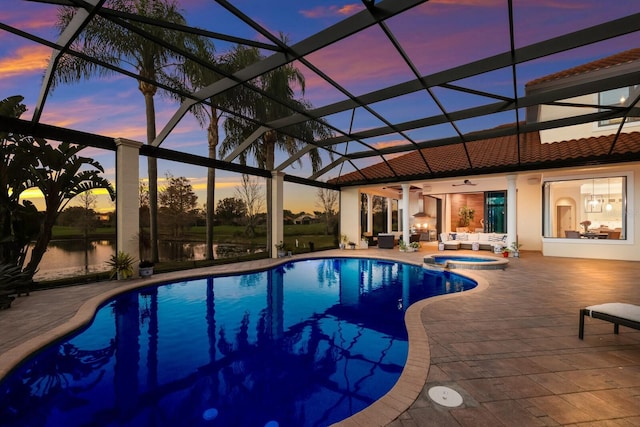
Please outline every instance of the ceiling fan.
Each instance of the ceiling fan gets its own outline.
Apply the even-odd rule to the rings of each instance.
[[[460,184],[452,184],[452,186],[462,186],[466,185],[473,186],[477,185],[476,183],[472,183],[470,180],[466,179]]]

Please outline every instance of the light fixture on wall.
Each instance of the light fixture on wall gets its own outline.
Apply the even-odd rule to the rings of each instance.
[[[613,207],[611,203],[610,192],[610,178],[607,179],[608,186],[608,190],[607,203],[605,207],[606,211],[608,212],[612,211]]]

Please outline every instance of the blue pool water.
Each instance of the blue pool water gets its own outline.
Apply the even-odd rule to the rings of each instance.
[[[213,277],[170,283],[123,294],[100,307],[91,325],[67,339],[47,347],[20,365],[0,383],[0,425],[5,426],[248,426],[323,426],[339,421],[370,405],[395,385],[407,357],[407,335],[403,321],[404,311],[412,302],[432,296],[471,289],[476,283],[450,272],[434,272],[416,266],[376,260],[336,258],[292,262],[272,270],[227,277]]]

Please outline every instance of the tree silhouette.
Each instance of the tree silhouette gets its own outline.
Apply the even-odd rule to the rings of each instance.
[[[193,190],[189,180],[185,177],[175,177],[168,173],[166,174],[168,185],[159,192],[159,200],[163,215],[173,232],[173,236],[177,237],[182,235],[184,231],[184,227],[190,222],[193,216],[193,212],[197,205],[197,197]]]

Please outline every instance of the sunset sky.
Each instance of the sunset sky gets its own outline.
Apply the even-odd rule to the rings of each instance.
[[[506,51],[510,49],[507,0],[432,0],[385,22],[422,75],[428,75]],[[144,101],[134,80],[121,76],[110,76],[76,84],[57,87],[46,102],[41,122],[107,136],[128,138],[142,142],[146,141]],[[353,94],[360,95],[415,78],[380,28],[376,26],[308,55],[308,60]],[[640,0],[513,0],[513,7],[516,48],[525,46],[587,27],[640,12]],[[324,0],[236,0],[233,5],[273,34],[285,33],[293,44],[365,9],[361,2],[342,3]],[[21,94],[29,110],[21,117],[30,120],[52,50],[0,28],[0,99]],[[639,34],[632,34],[520,65],[516,71],[518,92],[523,95],[525,82],[622,51],[640,46]],[[58,40],[56,6],[28,1],[2,0],[0,23],[35,34],[49,41]],[[189,25],[262,42],[266,39],[212,0],[183,0],[178,2]],[[390,121],[407,121],[438,113],[437,104],[420,92],[371,106]],[[161,147],[206,156],[206,132],[187,114]],[[344,95],[303,65],[297,63],[306,78],[305,98],[316,108],[345,99]],[[513,96],[512,69],[495,71],[458,84],[486,92]],[[203,204],[207,170],[203,168],[159,161],[159,177],[166,173],[189,178]],[[285,209],[310,212],[316,209],[316,190],[299,185],[285,184]],[[487,100],[468,94],[448,93],[449,89],[435,88],[434,92],[448,111],[480,105]],[[466,133],[516,121],[515,114],[496,114],[492,122],[471,120],[457,124]],[[217,171],[216,198],[232,197],[240,179],[237,174]],[[162,129],[179,106],[175,101],[156,95],[157,132]],[[88,148],[82,153],[99,161],[106,169],[105,178],[115,182],[114,153]],[[356,110],[352,127],[354,131],[381,126],[380,120],[364,110]],[[408,132],[410,137],[420,141],[452,134],[452,130],[444,126]],[[391,134],[365,141],[375,147],[407,143],[399,134]],[[342,129],[350,129],[351,111],[326,118],[331,124]],[[288,167],[287,173],[307,178],[311,174],[309,162]],[[346,163],[343,168],[330,171],[322,180],[353,171]],[[231,47],[229,43],[214,40],[217,52],[222,54]],[[339,147],[339,152],[363,150],[355,144]],[[140,158],[141,176],[146,176],[146,158]],[[113,206],[101,200],[101,209],[112,210]],[[373,162],[367,159],[356,166],[362,167]],[[280,152],[276,164],[285,159]]]

